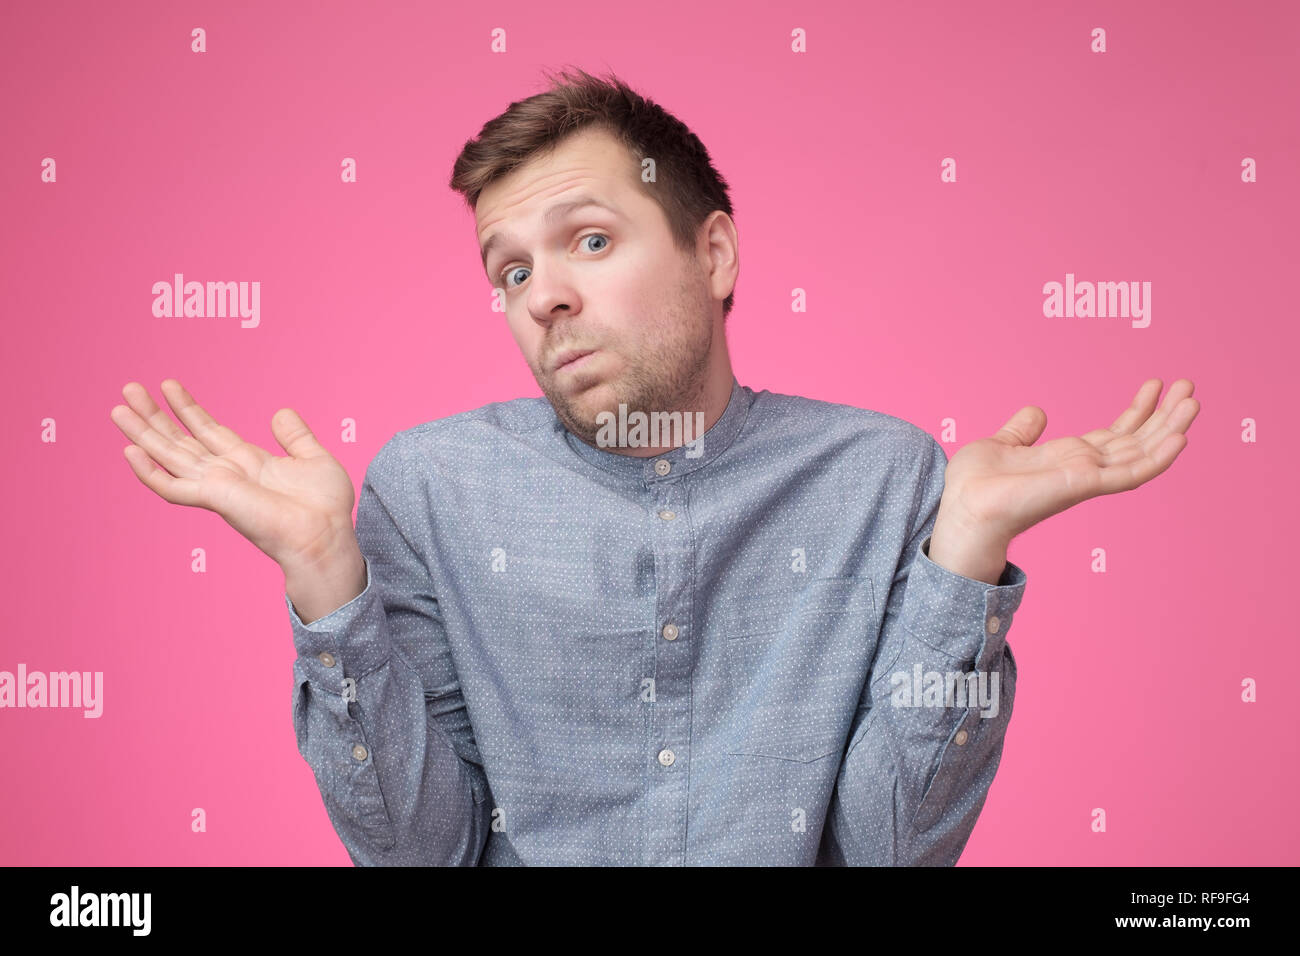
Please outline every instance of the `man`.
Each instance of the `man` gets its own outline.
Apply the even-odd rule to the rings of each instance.
[[[694,133],[615,79],[600,81],[581,71],[491,120],[457,158],[452,183],[473,210],[485,272],[545,399],[505,401],[399,432],[367,469],[352,530],[352,482],[292,410],[277,412],[272,429],[289,458],[274,458],[215,423],[173,379],[163,383],[169,403],[194,436],[187,436],[132,382],[112,417],[135,444],[125,452],[140,480],[169,501],[212,508],[281,564],[296,649],[294,726],[334,827],[356,864],[954,864],[968,840],[998,766],[1015,694],[1016,663],[1006,639],[1027,578],[1005,555],[1014,535],[1081,500],[1138,486],[1170,466],[1199,407],[1181,379],[1155,413],[1161,381],[1148,382],[1112,428],[1033,446],[1047,423],[1039,407],[1024,407],[993,437],[968,444],[951,459],[925,431],[887,414],[741,387],[731,369],[724,329],[740,264],[728,190]]]

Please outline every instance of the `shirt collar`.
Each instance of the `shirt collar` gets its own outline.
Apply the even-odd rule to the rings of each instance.
[[[675,478],[704,467],[722,455],[741,431],[755,393],[740,384],[733,374],[731,394],[726,408],[720,417],[698,442],[674,448],[659,456],[643,457],[620,454],[590,445],[568,431],[556,416],[554,427],[562,433],[565,441],[573,452],[593,465],[624,477],[658,481]],[[667,466],[658,463],[666,460]]]

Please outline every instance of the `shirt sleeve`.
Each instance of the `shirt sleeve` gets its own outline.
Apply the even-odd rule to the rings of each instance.
[[[1024,571],[1009,561],[996,586],[952,572],[931,561],[927,552],[942,493],[947,457],[942,445],[930,437],[931,447],[911,527],[888,597],[873,664],[858,707],[823,832],[818,865],[953,865],[962,853],[982,809],[1000,760],[1015,695],[1016,664],[1006,635],[1022,598],[1026,579]]]
[[[425,563],[395,513],[408,523],[417,512],[401,513],[402,503],[416,510],[418,498],[397,437],[382,449],[369,468],[359,497],[356,530],[366,569],[366,589],[347,604],[305,625],[285,593],[295,644],[293,720],[299,751],[314,773],[329,818],[355,865],[476,865],[490,825],[491,801],[449,652],[442,618]]]

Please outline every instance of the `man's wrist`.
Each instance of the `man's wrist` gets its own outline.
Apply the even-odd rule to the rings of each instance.
[[[927,553],[932,562],[956,574],[996,586],[1006,567],[1008,542],[990,538],[947,521],[940,515],[933,528]]]
[[[285,591],[295,611],[304,624],[309,624],[346,605],[364,592],[367,581],[367,572],[364,558],[354,537],[351,541],[341,541],[336,550],[309,564],[282,566],[285,582]]]

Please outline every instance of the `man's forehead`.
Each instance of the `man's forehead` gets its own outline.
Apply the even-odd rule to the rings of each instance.
[[[583,175],[574,177],[566,177],[570,182],[559,184],[560,188],[552,187],[532,190],[533,195],[519,191],[507,198],[494,198],[487,201],[480,200],[475,209],[476,219],[480,236],[513,219],[520,219],[541,209],[543,225],[552,223],[559,217],[584,205],[600,206],[621,215],[626,214],[621,195],[612,184],[600,177]]]
[[[602,130],[585,130],[571,135],[544,156],[526,163],[482,190],[475,205],[476,228],[480,237],[507,218],[518,217],[521,204],[544,209],[558,202],[568,203],[579,192],[605,205],[626,210],[626,203],[620,203],[622,188],[628,177],[628,152],[619,141]]]

